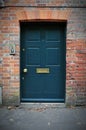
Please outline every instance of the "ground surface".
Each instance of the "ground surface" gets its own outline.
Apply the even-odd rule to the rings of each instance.
[[[0,130],[86,130],[86,107],[75,107],[77,108],[71,107],[72,108],[59,107],[56,105],[50,104],[52,105],[44,104],[45,105],[41,104],[35,105],[36,104],[30,105],[24,105],[24,104],[18,107],[0,107]]]

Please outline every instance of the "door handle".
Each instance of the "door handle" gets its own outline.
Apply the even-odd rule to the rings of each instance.
[[[27,71],[27,68],[24,68],[23,71],[25,73],[27,73],[28,69]]]

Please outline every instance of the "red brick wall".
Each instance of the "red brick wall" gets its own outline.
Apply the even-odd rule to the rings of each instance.
[[[84,8],[86,4],[85,0],[74,0],[72,1],[66,0],[18,0],[3,0],[4,3],[1,6],[4,8],[0,8],[0,83],[3,87],[3,103],[6,104],[19,104],[20,102],[20,26],[19,22],[24,20],[29,22],[30,21],[36,20],[57,21],[67,21],[66,43],[66,104],[73,105],[86,105],[86,9]],[[16,52],[15,55],[10,55],[10,49],[9,49],[11,44],[15,44],[16,48]],[[33,7],[21,7],[23,6],[35,6]],[[19,7],[12,7],[14,6],[21,6]],[[61,7],[66,6],[63,8]],[[60,7],[55,7],[58,6]],[[79,8],[74,8],[77,7]]]

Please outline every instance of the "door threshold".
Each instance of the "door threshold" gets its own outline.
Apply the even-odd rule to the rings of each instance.
[[[64,103],[32,103],[34,102],[30,103],[32,102],[29,103],[21,102],[21,106],[23,107],[32,108],[46,108],[44,107],[49,108],[65,108],[66,106],[66,104]]]

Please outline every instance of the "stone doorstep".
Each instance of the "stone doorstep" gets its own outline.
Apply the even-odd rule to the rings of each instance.
[[[64,103],[22,103],[21,102],[20,107],[31,108],[37,108],[35,109],[43,108],[47,108],[45,109],[50,108],[65,108],[66,106],[66,104]]]

